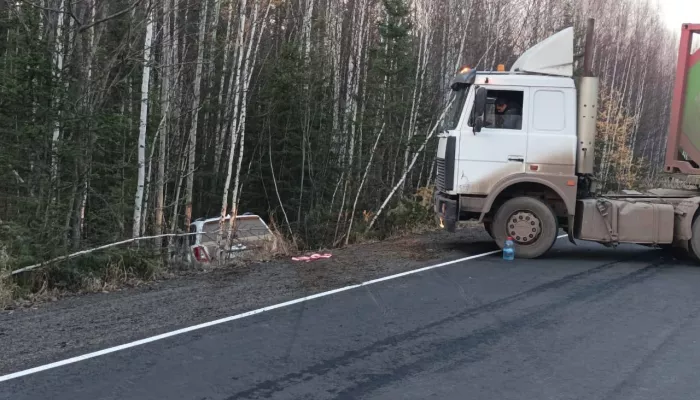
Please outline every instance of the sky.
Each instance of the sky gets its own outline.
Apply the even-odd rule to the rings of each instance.
[[[682,23],[700,23],[700,0],[656,0],[660,4],[664,14],[664,18],[669,29],[675,31],[679,31]]]

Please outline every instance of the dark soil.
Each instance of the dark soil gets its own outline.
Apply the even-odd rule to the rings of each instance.
[[[217,269],[204,273],[191,274],[109,293],[100,293],[68,297],[52,302],[22,307],[8,311],[0,311],[0,374],[13,372],[208,321],[328,290],[418,268],[438,262],[494,250],[496,246],[480,226],[468,226],[453,234],[442,231],[353,246],[333,251],[333,258],[308,263],[283,260]]]

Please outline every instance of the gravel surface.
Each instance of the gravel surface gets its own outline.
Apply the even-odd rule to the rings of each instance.
[[[240,267],[224,268],[205,273],[158,282],[116,292],[70,297],[32,307],[0,312],[0,374],[9,373],[204,322],[296,298],[417,268],[439,261],[449,260],[496,249],[495,244],[480,226],[468,226],[454,234],[443,231],[360,245],[333,251],[333,258],[309,263],[297,263],[282,260]]]

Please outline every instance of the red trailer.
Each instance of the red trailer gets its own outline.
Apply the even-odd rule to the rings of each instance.
[[[672,104],[670,124],[668,134],[666,158],[666,172],[673,173],[680,173],[692,175],[700,175],[700,50],[693,52],[693,43],[700,43],[700,24],[683,24],[678,57],[677,71]]]

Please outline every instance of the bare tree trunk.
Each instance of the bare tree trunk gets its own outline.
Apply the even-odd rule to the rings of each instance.
[[[311,93],[309,84],[311,79],[312,74],[310,66],[311,38],[312,19],[314,10],[314,6],[315,0],[306,0],[306,4],[302,26],[302,41],[303,45],[302,52],[304,64],[306,71],[305,77],[306,81],[304,85],[304,106],[305,110],[304,117],[304,122],[301,141],[302,156],[301,165],[301,171],[297,217],[297,221],[301,221],[306,170],[305,166],[307,157],[306,147],[309,133],[311,114],[310,106],[311,100]]]
[[[430,188],[432,184],[433,174],[434,173],[435,161],[433,161],[430,163],[430,167],[429,172],[427,177],[426,186],[428,188]]]
[[[158,236],[162,234],[164,225],[165,189],[165,168],[167,153],[167,144],[170,120],[171,104],[170,98],[171,82],[173,65],[173,36],[171,28],[171,21],[177,19],[171,19],[171,0],[163,0],[163,33],[161,50],[162,56],[161,81],[161,99],[163,118],[159,135],[158,169],[157,173],[156,186],[155,227],[155,235]],[[156,245],[159,249],[162,245],[162,239],[156,239]]]
[[[314,4],[316,0],[306,0],[306,5],[302,25],[302,32],[303,54],[304,59],[308,67],[308,62],[311,50],[311,35],[312,19],[314,11]]]
[[[345,213],[345,206],[347,195],[351,180],[354,176],[353,172],[355,147],[358,116],[358,100],[360,81],[363,69],[366,20],[368,5],[368,1],[362,1],[355,5],[355,12],[359,12],[359,26],[353,36],[353,44],[352,51],[349,57],[348,62],[347,90],[345,104],[346,109],[343,136],[343,148],[345,155],[345,174],[346,180],[344,185],[342,198],[337,220],[334,242],[338,240],[337,236],[340,228],[342,218]]]
[[[90,180],[92,157],[91,151],[94,140],[94,134],[92,131],[92,127],[88,127],[88,137],[86,149],[83,152],[84,165],[83,172],[83,181],[81,187],[81,194],[78,206],[77,221],[74,228],[74,235],[73,242],[74,248],[79,248],[81,240],[85,231],[85,218]],[[88,116],[92,116],[94,104],[96,99],[93,95],[92,84],[93,86],[93,67],[98,48],[97,47],[97,33],[94,25],[86,33],[87,37],[88,53],[84,73],[86,77],[83,108]],[[89,16],[88,24],[92,24],[95,20],[96,16],[96,9],[95,0],[90,0],[86,3],[89,10]]]
[[[378,134],[372,149],[370,153],[370,157],[358,188],[357,193],[354,200],[351,214],[349,220],[349,225],[345,240],[346,247],[349,243],[351,233],[355,214],[358,201],[367,178],[380,140],[385,128],[385,123],[381,128]]]
[[[150,188],[152,177],[153,159],[156,147],[155,145],[159,134],[161,130],[158,129],[153,139],[151,146],[150,155],[148,159],[148,165],[146,175],[143,204],[141,224],[140,233],[141,236],[145,235],[146,230],[147,226],[148,216],[148,208],[150,193]]]
[[[195,167],[198,120],[201,94],[201,87],[204,57],[206,26],[207,28],[208,0],[204,0],[200,10],[199,21],[198,44],[198,52],[196,64],[194,87],[193,91],[194,93],[192,104],[192,120],[190,130],[189,139],[188,164],[186,185],[185,198],[186,203],[185,214],[185,227],[189,227],[192,219],[192,208],[193,190]]]
[[[211,34],[211,40],[210,38],[211,45],[209,65],[207,70],[206,79],[209,83],[213,78],[215,73],[216,65],[213,61],[213,55],[216,48],[217,43],[218,29],[219,22],[221,9],[221,0],[214,0],[214,8],[212,16],[212,21],[209,30]]]
[[[151,57],[154,20],[152,7],[148,11],[146,30],[143,51],[144,51],[141,93],[141,107],[139,128],[138,151],[138,180],[136,193],[134,203],[134,212],[132,234],[133,237],[139,237],[142,217],[142,211],[144,191],[145,169],[146,134],[148,118],[149,94],[149,89],[151,65]]]
[[[246,14],[247,0],[241,0],[237,35],[234,59],[236,63],[236,69],[232,71],[232,75],[228,90],[227,101],[233,100],[233,107],[227,106],[225,116],[228,125],[228,121],[232,115],[234,120],[230,128],[230,145],[228,162],[227,167],[227,175],[224,184],[220,223],[220,228],[219,247],[223,245],[224,240],[228,240],[224,231],[224,224],[228,209],[229,190],[233,173],[233,167],[238,130],[238,110],[240,98],[239,94],[242,76],[243,49],[246,20]],[[231,215],[231,219],[235,219],[235,215]]]
[[[64,38],[64,28],[65,4],[66,0],[60,0],[59,4],[55,42],[55,53],[53,61],[53,77],[57,87],[63,87],[60,83],[63,74],[64,46],[63,42]],[[58,172],[58,147],[60,140],[61,129],[60,122],[62,114],[61,109],[61,93],[54,93],[53,103],[57,110],[57,116],[54,122],[52,137],[51,158],[51,189],[52,197],[51,203],[55,202],[55,193],[57,184]]]
[[[219,108],[217,120],[218,122],[218,136],[215,148],[214,169],[214,174],[218,176],[221,165],[221,158],[225,143],[226,132],[230,121],[230,111],[226,110],[224,106],[224,95],[227,85],[229,89],[229,96],[225,99],[229,100],[235,76],[233,70],[228,81],[228,85],[226,84],[228,75],[228,61],[229,55],[233,50],[233,46],[234,42],[231,38],[233,27],[233,14],[234,6],[231,1],[228,5],[229,7],[225,40],[226,46],[224,50],[222,68],[221,78],[219,86],[218,103]],[[238,43],[241,33],[240,28],[235,42]]]
[[[176,188],[173,210],[171,225],[171,232],[177,232],[177,225],[179,214],[178,215],[179,210],[181,191],[185,177],[185,173],[184,173],[187,161],[187,158],[183,156],[178,170],[180,174]],[[185,226],[185,229],[189,229],[189,226]],[[172,246],[172,243],[168,244]]]
[[[294,239],[294,235],[288,216],[284,207],[284,205],[280,196],[276,177],[274,171],[274,167],[272,159],[271,136],[268,141],[268,148],[269,162],[272,175],[273,183],[275,188],[275,192],[287,226],[289,231],[290,237]]]
[[[341,84],[342,80],[341,69],[342,23],[339,19],[342,15],[340,0],[329,0],[328,15],[329,27],[332,32],[328,32],[326,45],[330,48],[332,69],[333,73],[333,83],[332,140],[335,155],[338,154],[338,149],[343,139],[340,130],[340,116]]]
[[[204,73],[203,81],[206,93],[208,98],[206,102],[211,102],[211,96],[208,92],[216,86],[213,83],[216,70],[215,53],[217,46],[218,27],[221,9],[221,0],[214,0],[211,22],[207,29],[207,33],[209,37],[210,47],[209,52],[207,57],[208,61],[207,67]],[[210,135],[212,128],[216,128],[217,122],[211,112],[207,112],[203,114],[204,119],[203,123],[204,131],[208,133],[205,136],[208,144],[204,147],[207,151],[218,144],[216,142],[218,135]],[[213,146],[211,141],[214,141]],[[213,132],[216,133],[216,129]]]
[[[610,141],[608,139],[608,128],[610,125],[610,120],[612,116],[611,109],[606,118],[604,135],[605,139],[603,151],[601,158],[600,171],[606,171],[609,158]],[[618,38],[616,38],[617,44],[617,48],[613,56],[613,61],[614,65],[612,78],[610,86],[610,91],[614,90],[615,86],[617,71],[617,57],[620,51],[620,47],[621,43]],[[603,182],[605,183],[606,179],[603,172]]]
[[[439,121],[442,121],[454,100],[452,100],[447,105],[435,124],[434,125],[429,133],[420,147],[415,153],[413,158],[407,170],[404,171],[403,175],[397,184],[393,188],[382,204],[370,223],[367,229],[367,231],[371,230],[379,217],[391,200],[396,192],[403,183],[411,169],[412,169],[421,153],[424,149],[429,141],[433,138],[439,126]]]
[[[407,140],[406,149],[404,155],[404,163],[403,168],[405,171],[408,165],[409,155],[411,151],[411,142],[415,134],[417,127],[417,121],[420,107],[422,100],[424,83],[430,55],[429,49],[429,45],[432,35],[429,31],[432,28],[426,24],[425,31],[423,35],[423,40],[419,40],[419,52],[416,69],[414,88],[412,99],[411,110],[409,118],[409,126],[407,134]],[[403,184],[400,190],[404,190]]]
[[[267,21],[267,16],[273,3],[269,1],[266,10],[262,19],[262,26],[258,27],[259,23],[258,21],[259,17],[258,12],[260,3],[256,2],[253,11],[253,19],[251,23],[251,30],[242,73],[242,90],[239,95],[241,99],[241,104],[240,113],[237,124],[240,140],[237,166],[232,197],[232,217],[230,221],[230,228],[228,234],[227,244],[231,244],[232,235],[235,227],[235,217],[238,213],[238,208],[241,184],[240,173],[244,156],[245,142],[245,134],[247,115],[247,106],[248,92],[253,70],[257,57],[261,36],[265,29]],[[260,32],[258,37],[256,34],[258,28],[260,28]]]

